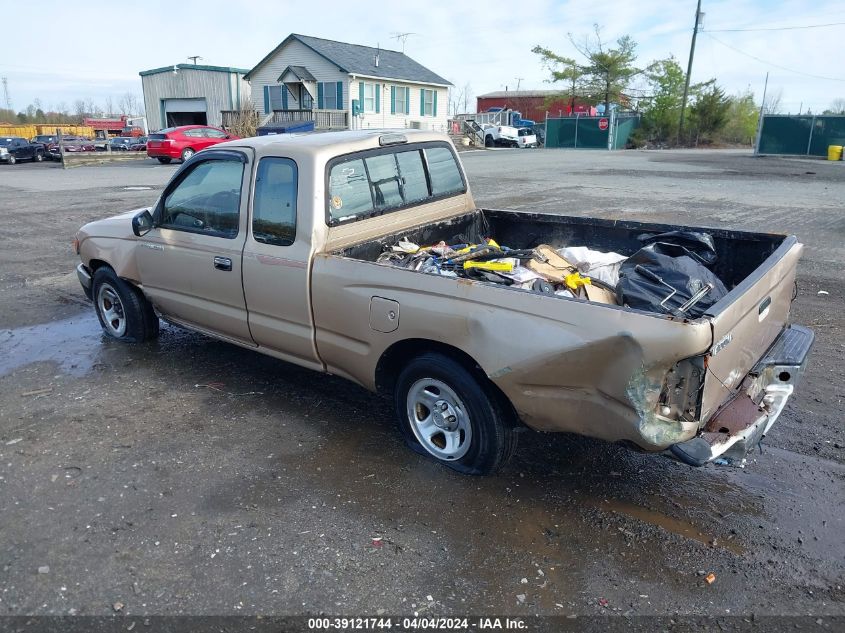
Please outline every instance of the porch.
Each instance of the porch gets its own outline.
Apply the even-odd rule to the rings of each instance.
[[[259,115],[262,121],[262,125],[308,122],[314,122],[316,130],[344,130],[349,129],[349,119],[347,111],[339,110],[313,109],[292,109],[278,110],[274,109],[271,115]],[[234,122],[240,112],[231,110],[223,110],[221,114],[223,127],[228,129]]]

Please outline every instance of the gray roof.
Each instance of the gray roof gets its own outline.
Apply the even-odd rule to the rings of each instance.
[[[557,90],[524,90],[518,91],[514,90],[506,91],[496,91],[480,95],[477,95],[477,98],[509,98],[532,97],[566,96],[567,94],[566,89],[561,89]]]
[[[301,81],[316,81],[315,77],[303,66],[294,66],[292,65],[287,67],[281,74],[277,80],[278,81],[282,81],[283,77],[289,72],[291,72]]]
[[[289,42],[294,38],[337,66],[340,70],[351,74],[450,86],[450,82],[412,59],[402,52],[334,41],[326,39],[296,34],[291,34],[246,74],[247,78]],[[378,52],[379,66],[375,67],[375,57]]]

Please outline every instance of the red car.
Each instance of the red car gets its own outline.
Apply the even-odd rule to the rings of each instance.
[[[149,157],[157,158],[159,162],[165,164],[169,163],[174,159],[188,160],[197,152],[212,145],[229,140],[241,138],[218,128],[199,125],[189,125],[164,129],[148,135],[146,150]]]

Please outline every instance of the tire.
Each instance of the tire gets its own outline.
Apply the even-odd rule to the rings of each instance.
[[[412,359],[400,373],[394,392],[394,402],[401,434],[410,448],[463,474],[484,475],[494,473],[508,461],[516,448],[515,417],[510,407],[492,385],[477,377],[456,360],[442,354],[429,352]]]
[[[108,336],[124,342],[139,343],[155,338],[159,332],[159,321],[151,305],[139,290],[118,277],[111,268],[104,266],[96,270],[93,277],[92,295],[97,316],[104,331]]]
[[[44,155],[40,152],[36,152],[33,158],[34,162],[42,162],[44,159]]]
[[[170,164],[172,159],[168,157],[157,157],[157,160],[162,164]]]
[[[486,135],[484,143],[485,147],[489,148],[494,146],[494,144],[493,137],[490,135]]]
[[[182,151],[181,158],[183,162],[184,162],[190,159],[196,152],[191,148],[186,148]]]
[[[9,165],[12,165],[16,164],[17,160],[16,157],[10,154],[7,162],[8,162]]]

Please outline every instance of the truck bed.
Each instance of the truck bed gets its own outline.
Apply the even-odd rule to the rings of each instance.
[[[537,430],[567,431],[630,443],[649,450],[660,450],[695,437],[715,415],[742,397],[758,399],[760,386],[747,387],[752,369],[786,328],[794,288],[795,270],[803,247],[792,236],[499,210],[479,210],[357,244],[315,258],[313,296],[317,347],[328,369],[369,386],[366,371],[350,373],[344,369],[359,365],[366,368],[371,359],[407,337],[448,343],[451,347],[475,351],[474,361],[513,403],[523,421]],[[718,260],[712,269],[729,291],[700,318],[692,319],[534,292],[485,281],[445,277],[377,263],[378,256],[402,238],[420,245],[478,243],[488,236],[513,249],[529,249],[545,243],[555,248],[579,246],[631,255],[644,246],[637,236],[680,230],[705,231],[713,237]],[[727,450],[731,437],[715,434],[723,446],[714,446],[711,457]],[[366,311],[370,318],[349,331],[355,314]],[[384,305],[397,320],[384,330]],[[332,295],[322,293],[318,288],[334,288]],[[659,412],[665,409],[674,411],[669,418]]]
[[[402,238],[421,245],[436,244],[442,240],[448,243],[479,243],[484,237],[492,237],[499,243],[515,249],[525,249],[547,244],[555,248],[567,246],[586,246],[595,250],[616,252],[625,255],[632,255],[644,245],[637,237],[646,233],[654,234],[678,230],[705,231],[713,236],[718,259],[712,270],[730,290],[747,278],[789,238],[783,235],[756,233],[652,223],[600,219],[537,213],[499,210],[479,210],[447,221],[419,227],[414,230],[355,245],[336,253],[345,257],[374,262],[382,252]]]

